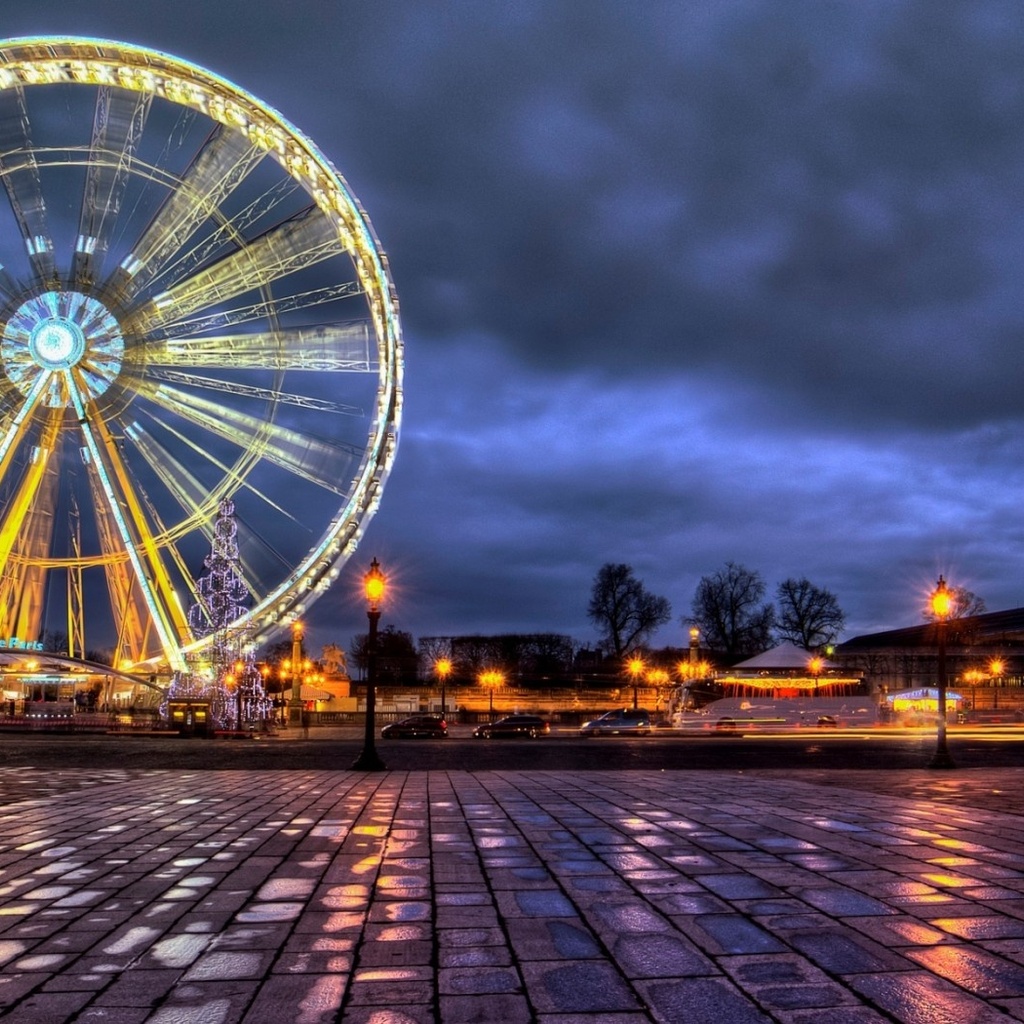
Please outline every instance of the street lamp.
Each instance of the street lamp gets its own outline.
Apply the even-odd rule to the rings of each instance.
[[[441,714],[442,718],[446,718],[446,685],[447,679],[452,671],[452,663],[450,659],[446,658],[440,658],[435,663],[434,668],[441,685]]]
[[[936,620],[937,642],[937,664],[938,704],[936,750],[928,766],[935,769],[945,769],[954,768],[955,764],[948,750],[947,741],[946,699],[947,695],[946,644],[946,631],[952,607],[952,596],[943,577],[940,575],[936,588],[931,597],[931,608]]]
[[[815,656],[810,659],[808,663],[808,667],[815,680],[815,695],[817,696],[820,685],[820,678],[825,666],[824,661],[820,656]]]
[[[654,668],[647,673],[646,680],[649,686],[653,686],[655,690],[655,706],[656,710],[659,708],[663,693],[663,689],[669,681],[669,674],[665,669],[659,668]]]
[[[489,696],[489,721],[493,721],[493,716],[494,712],[493,701],[494,688],[504,684],[504,676],[500,671],[494,670],[487,670],[482,672],[479,678],[481,684],[488,688]]]
[[[386,766],[377,753],[375,745],[375,703],[377,632],[380,616],[380,605],[386,589],[386,580],[375,557],[368,572],[364,575],[364,591],[368,604],[367,614],[369,625],[366,654],[367,672],[367,689],[364,740],[363,750],[352,766],[353,770],[366,771],[385,771]]]
[[[630,658],[627,664],[627,670],[630,675],[632,680],[633,696],[633,708],[638,709],[638,682],[644,671],[644,663],[641,657],[635,655]]]
[[[993,683],[993,710],[998,709],[998,690],[1005,668],[1005,664],[1003,660],[999,658],[993,658],[989,664],[989,673]]]

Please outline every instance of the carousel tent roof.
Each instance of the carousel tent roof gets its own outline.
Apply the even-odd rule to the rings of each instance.
[[[798,670],[807,671],[809,662],[813,655],[809,652],[789,642],[785,642],[779,645],[734,666],[733,670],[748,671],[785,670]],[[836,667],[833,663],[823,659],[823,669],[831,669]]]

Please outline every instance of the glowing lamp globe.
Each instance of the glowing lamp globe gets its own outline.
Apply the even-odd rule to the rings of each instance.
[[[371,606],[376,607],[385,595],[386,581],[376,558],[373,558],[370,569],[364,577],[364,589],[366,597]]]

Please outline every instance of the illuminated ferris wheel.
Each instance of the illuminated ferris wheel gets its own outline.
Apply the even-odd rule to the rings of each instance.
[[[402,354],[397,300],[383,255],[365,213],[321,150],[272,108],[217,75],[174,57],[123,43],[78,38],[32,38],[0,42],[0,589],[0,638],[67,634],[69,653],[82,656],[87,644],[113,648],[118,663],[165,662],[175,669],[210,640],[195,638],[187,620],[221,501],[234,502],[241,571],[251,598],[246,623],[257,641],[299,617],[337,576],[373,513],[394,456],[401,403]]]

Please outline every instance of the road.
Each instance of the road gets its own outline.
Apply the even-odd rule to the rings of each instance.
[[[896,770],[925,768],[935,748],[935,734],[925,730],[801,731],[778,735],[682,735],[585,739],[567,732],[536,740],[478,740],[457,729],[445,740],[377,740],[377,750],[389,768],[396,770],[579,770],[608,769],[789,770],[850,771],[877,769]],[[308,741],[292,733],[265,739],[188,739],[173,737],[0,733],[0,767],[177,769],[300,769],[349,768],[363,746],[359,729],[314,729]],[[951,729],[948,745],[959,768],[1024,767],[1024,728]]]

